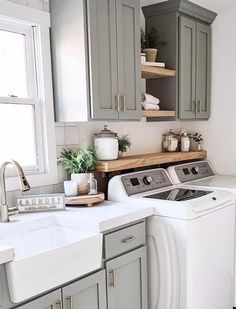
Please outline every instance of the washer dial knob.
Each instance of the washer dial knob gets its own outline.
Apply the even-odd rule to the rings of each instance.
[[[143,178],[143,182],[145,185],[149,185],[154,181],[152,177],[150,176],[146,176]]]
[[[193,167],[191,170],[194,175],[197,175],[199,172],[199,168],[197,167]]]

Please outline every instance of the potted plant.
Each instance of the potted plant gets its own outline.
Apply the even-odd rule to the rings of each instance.
[[[122,137],[118,137],[119,154],[121,158],[122,156],[123,158],[123,154],[131,147],[131,143],[130,138],[128,134],[124,135],[120,136]]]
[[[156,29],[156,28],[153,27],[149,33],[145,33],[141,27],[141,51],[145,53],[146,55],[146,61],[149,62],[154,62],[156,61],[157,51],[157,47],[159,43],[160,34],[159,36]]]
[[[202,145],[201,145],[203,141],[202,135],[197,132],[192,136],[192,137],[194,141],[196,144],[196,151],[202,151]]]
[[[94,147],[89,146],[85,147],[70,149],[66,150],[65,148],[58,160],[57,159],[58,164],[62,165],[67,172],[71,174],[71,180],[77,181],[78,193],[80,194],[84,194],[88,193],[88,182],[90,177],[90,173],[95,169],[97,161],[97,156]]]

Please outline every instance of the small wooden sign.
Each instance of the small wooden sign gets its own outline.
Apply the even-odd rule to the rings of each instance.
[[[44,194],[40,195],[29,195],[21,196],[17,197],[17,206],[20,214],[21,213],[38,212],[47,211],[51,211],[64,210],[65,208],[65,198],[64,194]]]

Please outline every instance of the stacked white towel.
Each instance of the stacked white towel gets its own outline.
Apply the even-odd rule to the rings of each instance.
[[[142,103],[143,109],[146,110],[158,110],[160,109],[159,105],[160,101],[159,99],[149,94],[144,94],[145,99],[144,100]]]

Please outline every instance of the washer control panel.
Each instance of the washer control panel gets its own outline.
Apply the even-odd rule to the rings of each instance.
[[[201,162],[197,162],[180,165],[175,167],[174,170],[180,182],[182,183],[196,180],[212,176],[216,175],[215,174],[209,163],[205,161]]]
[[[125,175],[121,177],[121,180],[126,191],[129,196],[132,195],[145,192],[162,188],[167,187],[172,185],[172,183],[167,173],[164,169],[157,169],[153,170],[149,170],[141,172],[137,172],[132,174]]]

